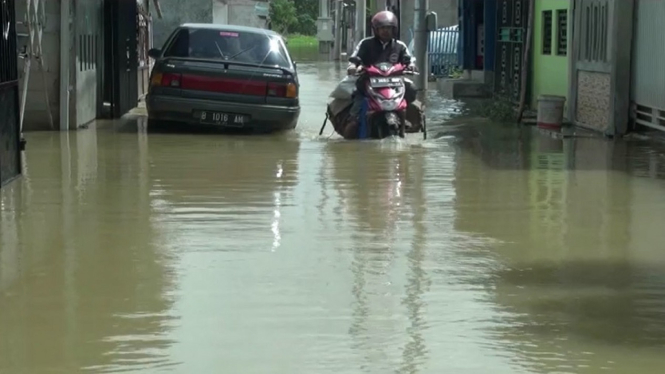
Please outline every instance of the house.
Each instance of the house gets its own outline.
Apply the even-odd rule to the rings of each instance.
[[[9,30],[16,35],[14,49],[18,51],[18,77],[20,90],[22,131],[45,130],[72,130],[86,127],[90,123],[113,112],[113,117],[118,117],[132,109],[138,104],[140,74],[139,70],[140,60],[150,42],[151,9],[155,10],[158,18],[162,8],[158,0],[64,0],[60,1],[40,0],[16,0],[8,3],[15,4],[16,21]],[[10,54],[0,53],[3,58]]]
[[[520,97],[523,68],[527,69],[527,103],[535,110],[538,96],[546,94],[560,95],[567,98],[564,116],[570,123],[611,136],[621,136],[633,129],[643,126],[665,131],[665,71],[662,67],[662,61],[665,57],[665,45],[662,41],[665,15],[665,2],[646,0],[533,0],[533,9],[529,9],[530,0],[459,0],[461,62],[466,80],[443,80],[439,86],[445,94],[456,96],[481,96],[493,93],[507,96],[516,102]],[[532,41],[527,66],[522,66],[526,47],[529,15],[533,11]]]

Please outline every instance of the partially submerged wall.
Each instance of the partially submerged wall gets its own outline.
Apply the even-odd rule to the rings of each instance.
[[[51,129],[46,102],[45,87],[48,92],[48,101],[55,128],[59,129],[59,106],[60,44],[60,1],[48,1],[40,0],[40,6],[44,7],[45,15],[45,22],[42,37],[42,49],[44,65],[46,71],[44,80],[37,61],[32,61],[28,81],[24,122],[23,120],[24,131],[45,130]],[[20,52],[24,45],[30,45],[27,28],[23,25],[17,25],[17,45]],[[17,22],[23,22],[26,16],[27,0],[17,0],[15,5]],[[19,59],[20,96],[22,100],[24,83],[26,78],[24,67],[26,59]],[[37,37],[35,34],[35,42]]]

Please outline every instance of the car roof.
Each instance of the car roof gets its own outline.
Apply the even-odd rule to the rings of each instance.
[[[198,29],[204,29],[224,31],[241,32],[245,32],[258,33],[281,37],[281,35],[276,32],[271,30],[254,27],[235,25],[222,24],[206,23],[185,23],[180,25],[181,28]]]

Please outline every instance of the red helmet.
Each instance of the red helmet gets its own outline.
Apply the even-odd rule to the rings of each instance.
[[[376,34],[377,29],[381,27],[393,27],[396,31],[399,22],[397,16],[393,13],[389,11],[382,11],[375,14],[371,20],[371,26]]]

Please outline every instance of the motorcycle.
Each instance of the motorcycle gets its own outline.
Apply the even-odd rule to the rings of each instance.
[[[381,63],[362,70],[355,78],[363,77],[365,84],[366,99],[360,114],[360,122],[358,128],[358,134],[347,134],[346,128],[353,119],[350,115],[350,110],[352,103],[352,96],[355,89],[355,81],[353,77],[346,77],[331,95],[333,100],[328,103],[326,117],[320,132],[322,134],[328,120],[332,123],[336,132],[346,138],[366,138],[381,139],[393,136],[404,137],[406,133],[414,133],[422,131],[426,139],[426,119],[420,102],[416,100],[408,106],[405,97],[406,90],[405,75],[418,74],[406,70],[406,66],[402,64]]]

